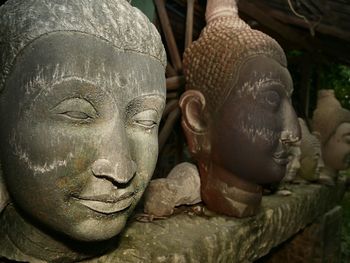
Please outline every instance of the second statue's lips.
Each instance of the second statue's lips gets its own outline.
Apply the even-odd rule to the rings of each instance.
[[[100,213],[109,214],[115,213],[123,210],[129,207],[130,207],[133,202],[133,200],[134,192],[127,192],[117,198],[113,198],[112,199],[110,195],[105,195],[86,197],[75,197],[76,200],[81,204],[91,209],[92,210]]]

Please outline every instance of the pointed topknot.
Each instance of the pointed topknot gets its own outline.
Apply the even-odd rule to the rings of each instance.
[[[237,7],[236,0],[208,0],[207,3],[206,13],[205,15],[207,24],[216,19],[222,17],[237,17],[238,15],[238,11]]]

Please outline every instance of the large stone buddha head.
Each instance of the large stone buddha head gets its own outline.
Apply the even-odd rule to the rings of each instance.
[[[318,99],[316,110],[314,111],[312,124],[313,130],[320,134],[320,138],[323,158],[325,166],[330,173],[334,175],[337,171],[344,170],[350,167],[350,111],[343,108],[340,103],[336,98],[333,90],[319,90]]]
[[[288,152],[289,144],[299,140],[300,134],[298,122],[290,98],[293,88],[292,80],[287,68],[285,54],[276,41],[261,32],[252,29],[238,17],[235,1],[221,0],[223,1],[208,1],[206,17],[207,23],[199,38],[184,53],[184,70],[186,77],[186,91],[181,98],[180,105],[182,109],[182,123],[191,154],[197,160],[201,177],[201,192],[203,200],[209,208],[220,213],[241,217],[255,214],[260,206],[261,196],[261,185],[275,183],[281,180],[285,174],[288,161]]]
[[[156,163],[158,151],[158,128],[165,101],[165,52],[156,29],[141,12],[131,6],[124,0],[77,0],[71,1],[49,0],[33,0],[19,1],[9,0],[0,9],[0,63],[2,67],[0,73],[0,159],[2,171],[0,182],[0,193],[2,208],[0,227],[0,256],[21,261],[43,260],[48,261],[60,260],[60,256],[76,261],[87,255],[76,251],[76,245],[81,249],[90,242],[98,242],[112,238],[121,232],[151,177]]]

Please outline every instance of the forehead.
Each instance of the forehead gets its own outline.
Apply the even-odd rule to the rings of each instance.
[[[342,123],[338,126],[335,134],[337,135],[335,136],[347,136],[349,135],[350,137],[350,123],[346,122],[344,123]]]
[[[258,55],[248,59],[242,64],[238,73],[239,76],[237,82],[237,89],[241,89],[245,87],[247,88],[240,92],[252,92],[257,91],[265,86],[265,84],[269,85],[274,84],[281,86],[285,89],[289,96],[293,91],[293,84],[292,79],[288,70],[275,60],[271,58],[262,55]],[[254,91],[250,89],[255,89]]]
[[[12,71],[6,84],[5,88],[8,86],[20,88],[27,96],[37,96],[37,93],[48,91],[60,83],[69,78],[80,79],[81,81],[90,83],[99,88],[109,93],[118,101],[125,101],[126,103],[136,97],[151,94],[159,95],[165,98],[165,82],[164,69],[159,61],[149,56],[132,52],[120,50],[107,42],[97,37],[75,32],[60,32],[49,34],[38,39],[24,49],[17,58]]]

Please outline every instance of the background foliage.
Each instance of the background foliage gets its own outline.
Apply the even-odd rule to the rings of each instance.
[[[323,67],[323,71],[321,75],[321,88],[331,88],[335,90],[335,93],[338,99],[341,103],[344,108],[350,109],[350,67],[345,65],[331,63]]]

